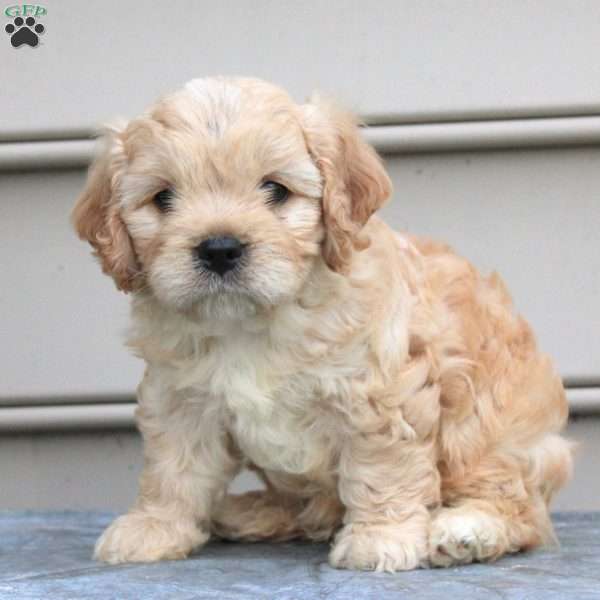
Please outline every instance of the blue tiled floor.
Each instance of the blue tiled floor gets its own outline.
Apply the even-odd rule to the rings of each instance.
[[[327,564],[327,546],[323,544],[289,543],[276,545],[212,543],[187,560],[145,565],[106,566],[90,560],[94,541],[113,516],[105,513],[52,513],[0,512],[0,599],[103,599],[135,600],[212,598],[220,600],[284,599],[288,600],[317,599],[381,600],[408,598],[443,598],[447,600],[512,599],[575,600],[600,599],[600,514],[563,514],[555,516],[556,529],[561,542],[561,548],[511,556],[490,565],[475,565],[443,570],[421,570],[393,575],[333,570]]]

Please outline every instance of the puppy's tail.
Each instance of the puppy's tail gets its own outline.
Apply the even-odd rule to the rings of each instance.
[[[566,484],[572,475],[573,463],[573,455],[577,448],[577,444],[557,434],[548,434],[529,450],[530,462],[530,475],[547,505],[549,505],[555,493]]]

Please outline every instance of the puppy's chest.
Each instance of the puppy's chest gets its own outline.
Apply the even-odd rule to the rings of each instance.
[[[215,362],[208,378],[202,386],[216,402],[220,402],[225,413],[230,432],[243,454],[256,465],[265,469],[297,474],[304,474],[329,468],[336,443],[331,415],[324,409],[321,401],[322,375],[316,370],[306,369],[302,372],[282,375],[281,356],[277,357],[260,347],[248,348],[239,345],[219,350],[220,359]]]
[[[332,459],[334,442],[331,430],[325,425],[329,420],[327,416],[313,407],[313,399],[309,397],[304,398],[304,407],[292,399],[281,396],[271,397],[271,409],[260,411],[251,406],[241,406],[238,401],[228,402],[230,413],[230,431],[243,454],[252,462],[263,469],[295,474],[307,474],[328,469]]]

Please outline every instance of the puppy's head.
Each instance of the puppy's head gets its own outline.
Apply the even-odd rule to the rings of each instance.
[[[85,189],[72,214],[78,235],[91,243],[104,268],[122,291],[145,290],[167,307],[187,311],[204,302],[240,302],[269,307],[295,297],[317,262],[323,259],[330,268],[343,273],[355,250],[361,248],[360,231],[371,215],[389,196],[391,184],[376,154],[362,139],[352,117],[317,99],[305,105],[296,105],[282,90],[258,80],[217,78],[194,80],[128,124],[105,131],[104,148],[91,167]]]

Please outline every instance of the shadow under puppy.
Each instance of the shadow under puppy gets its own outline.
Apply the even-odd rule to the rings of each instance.
[[[105,272],[112,276],[121,290],[132,293],[132,322],[128,343],[148,366],[138,390],[137,422],[144,438],[145,461],[137,503],[106,530],[96,545],[95,557],[111,563],[181,558],[208,540],[211,533],[234,540],[333,539],[329,560],[334,567],[396,571],[427,565],[443,566],[492,559],[554,540],[547,503],[570,474],[570,445],[558,435],[568,415],[563,388],[547,357],[540,353],[528,324],[513,312],[509,296],[497,275],[486,278],[445,246],[396,233],[373,214],[391,194],[391,183],[377,155],[362,139],[353,117],[318,99],[298,106],[278,87],[254,79],[195,79],[136,119],[106,131],[104,147],[91,168],[87,185],[72,214],[77,233],[92,244]],[[258,471],[267,489],[238,496],[226,495],[227,485],[244,464]]]

